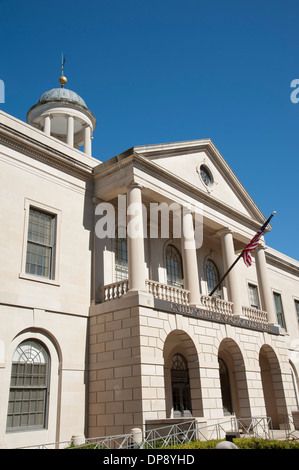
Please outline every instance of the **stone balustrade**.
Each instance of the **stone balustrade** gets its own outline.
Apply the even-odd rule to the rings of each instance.
[[[124,280],[123,280],[103,286],[100,290],[101,296],[101,301],[104,302],[111,300],[113,300],[121,297],[128,292],[128,279]]]
[[[146,288],[148,293],[153,295],[156,299],[164,300],[184,305],[189,305],[189,291],[182,288],[161,283],[151,280],[146,280]],[[233,303],[217,297],[211,297],[200,293],[198,307],[215,312],[229,315],[233,315]],[[103,286],[100,290],[101,292],[101,301],[104,302],[120,298],[129,291],[128,279]],[[254,308],[243,306],[242,309],[242,315],[250,320],[262,323],[268,323],[268,316],[267,312]]]
[[[208,310],[210,310],[219,313],[224,313],[230,315],[234,314],[233,313],[233,303],[222,299],[220,298],[207,296],[202,294],[200,294],[200,303],[199,307],[202,307]]]
[[[247,318],[251,320],[256,321],[262,323],[268,323],[268,316],[267,312],[255,308],[243,306],[242,309],[242,314]]]
[[[189,291],[179,287],[165,284],[150,280],[146,280],[146,284],[148,293],[152,294],[155,298],[185,305],[189,305]]]

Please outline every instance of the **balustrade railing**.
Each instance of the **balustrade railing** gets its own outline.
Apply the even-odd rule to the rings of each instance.
[[[128,279],[124,280],[123,280],[103,286],[100,290],[101,294],[101,301],[104,302],[111,300],[113,300],[121,297],[128,292]]]
[[[173,286],[150,280],[146,280],[146,288],[148,293],[152,294],[155,298],[172,302],[184,305],[189,305],[189,291],[177,286]],[[211,297],[200,293],[199,305],[197,306],[214,312],[227,314],[228,315],[233,315],[233,303],[229,301],[216,297]],[[101,301],[104,302],[120,298],[129,291],[128,279],[103,286],[100,290],[101,292]],[[250,307],[242,306],[242,315],[250,320],[262,323],[268,323],[268,314],[264,311]]]
[[[256,321],[262,323],[268,323],[268,316],[267,312],[255,308],[243,306],[242,309],[242,314],[247,318],[251,320]]]
[[[188,305],[188,299],[189,291],[182,288],[161,283],[150,280],[146,280],[147,291],[151,294],[156,298],[173,302],[185,305]]]
[[[216,297],[212,297],[201,294],[200,297],[200,304],[199,306],[212,311],[219,313],[224,313],[230,315],[234,314],[233,313],[233,303]]]

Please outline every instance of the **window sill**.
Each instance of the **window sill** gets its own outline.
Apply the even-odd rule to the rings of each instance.
[[[46,284],[56,286],[60,286],[60,282],[58,280],[50,279],[45,278],[24,273],[20,273],[19,276],[20,279],[23,279],[32,281]]]

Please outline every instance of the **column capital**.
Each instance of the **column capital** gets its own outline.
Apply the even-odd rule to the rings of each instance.
[[[142,192],[142,189],[145,187],[143,186],[139,183],[133,180],[132,180],[127,187],[127,192],[133,189],[140,189]]]
[[[224,227],[220,229],[219,228],[216,233],[222,236],[228,234],[232,234],[232,236],[235,232],[229,227]]]
[[[266,244],[265,245],[265,241],[261,240],[260,240],[258,245],[257,247],[257,251],[264,250],[264,251],[268,248]]]

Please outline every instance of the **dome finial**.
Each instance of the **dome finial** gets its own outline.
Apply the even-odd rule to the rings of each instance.
[[[65,88],[64,87],[67,82],[67,78],[64,76],[63,71],[64,73],[64,68],[65,60],[66,60],[64,55],[62,52],[62,62],[61,71],[59,79],[59,83],[61,84],[61,88]]]

